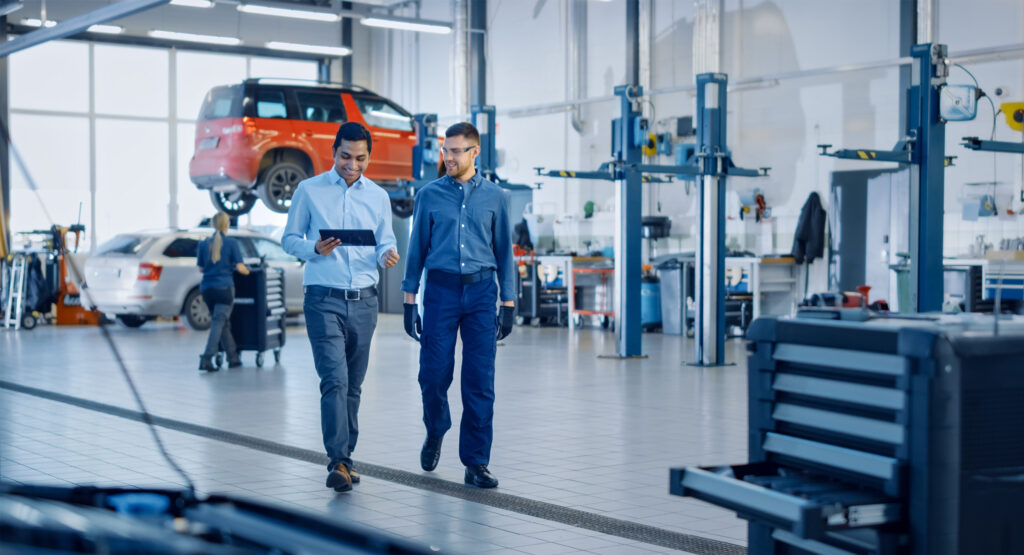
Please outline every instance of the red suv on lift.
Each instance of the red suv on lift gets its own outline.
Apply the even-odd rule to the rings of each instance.
[[[330,169],[333,164],[332,146],[339,125],[347,121],[363,123],[373,135],[372,161],[366,172],[366,176],[383,185],[397,185],[412,179],[413,148],[416,144],[415,120],[407,111],[389,100],[361,87],[285,80],[249,79],[240,84],[215,87],[206,95],[196,127],[195,152],[190,163],[190,178],[199,189],[208,190],[215,206],[231,215],[240,215],[251,211],[258,196],[273,212],[288,212],[292,195],[300,181]]]

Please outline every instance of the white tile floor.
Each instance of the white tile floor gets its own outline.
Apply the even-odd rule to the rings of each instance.
[[[625,361],[596,358],[614,352],[614,334],[602,330],[518,327],[497,351],[495,435],[490,468],[501,481],[499,492],[739,546],[746,543],[746,522],[714,506],[668,494],[668,468],[685,465],[746,462],[746,366],[742,340],[727,342],[727,359],[736,366],[699,368],[682,364],[692,359],[692,339],[645,333],[642,346],[649,359]],[[659,553],[672,549],[489,506],[368,476],[348,495],[324,489],[325,468],[315,464],[178,431],[160,429],[167,446],[203,492],[222,492],[256,497],[350,520],[453,552],[568,553]],[[112,325],[111,332],[152,414],[314,451],[321,452],[317,380],[303,326],[290,327],[281,365],[253,366],[253,353],[244,353],[245,368],[206,374],[195,370],[204,335],[170,323],[150,323],[136,331]],[[0,387],[0,479],[28,483],[123,484],[169,487],[183,483],[161,459],[148,431],[142,423]],[[461,483],[463,470],[457,456],[458,425],[447,435],[438,471],[423,473],[417,460],[423,436],[417,374],[418,345],[401,332],[401,316],[381,315],[360,411],[361,440],[353,456],[358,461]],[[0,380],[129,409],[137,409],[110,352],[94,328],[41,327],[30,331],[0,331]],[[457,378],[450,393],[454,421],[461,415]]]

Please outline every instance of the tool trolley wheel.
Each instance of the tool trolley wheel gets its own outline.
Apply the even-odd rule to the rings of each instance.
[[[21,328],[28,330],[32,329],[37,325],[37,320],[35,316],[31,313],[27,313],[22,316]]]
[[[262,367],[264,363],[264,353],[259,351],[256,355],[255,360],[257,367]]]
[[[275,364],[279,364],[280,362],[281,354],[281,350],[276,348],[273,352],[274,356]]]

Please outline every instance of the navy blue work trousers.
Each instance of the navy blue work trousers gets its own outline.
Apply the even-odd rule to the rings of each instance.
[[[428,277],[423,296],[423,329],[421,340],[419,382],[423,399],[424,421],[429,436],[442,437],[452,426],[447,393],[453,379],[457,332],[461,332],[463,347],[461,375],[461,390],[463,409],[460,431],[459,456],[464,465],[488,464],[493,434],[494,379],[496,347],[496,317],[497,285],[493,278],[464,285],[457,280],[444,282],[432,280]]]
[[[362,384],[367,371],[372,337],[377,323],[378,301],[376,296],[364,297],[357,300],[347,300],[342,296],[327,293],[340,291],[316,286],[307,287],[304,300],[304,313],[308,337],[311,344],[316,370],[320,379],[322,436],[325,448],[330,461],[327,469],[332,471],[339,462],[352,469],[351,454],[355,447],[359,435],[358,418]]]

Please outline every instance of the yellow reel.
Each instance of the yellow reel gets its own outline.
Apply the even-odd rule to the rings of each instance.
[[[1007,103],[1002,103],[1000,107],[1005,116],[1007,125],[1012,129],[1016,131],[1024,131],[1024,102],[1009,102]]]

